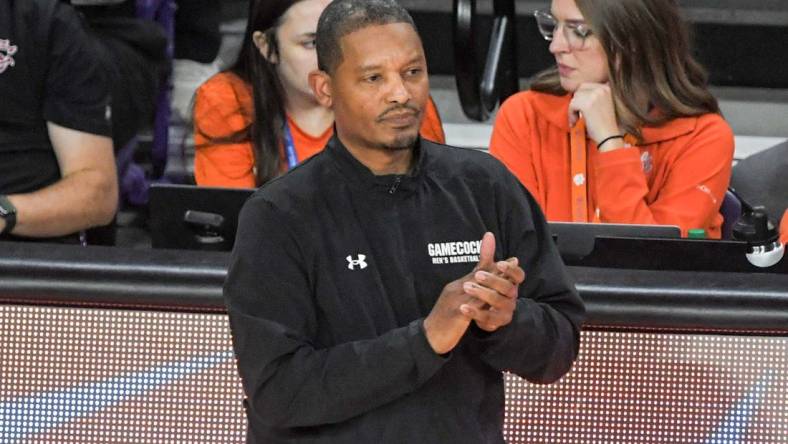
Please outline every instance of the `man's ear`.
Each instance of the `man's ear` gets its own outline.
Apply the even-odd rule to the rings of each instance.
[[[269,63],[274,64],[278,63],[278,55],[275,51],[271,51],[272,48],[270,44],[269,39],[267,34],[261,31],[254,31],[252,37],[253,43],[260,53]]]
[[[328,73],[320,70],[315,70],[310,72],[308,77],[309,83],[315,97],[319,104],[327,108],[331,108],[333,104],[333,99],[332,80]]]

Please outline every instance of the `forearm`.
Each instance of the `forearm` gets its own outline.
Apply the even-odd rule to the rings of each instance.
[[[690,229],[695,228],[709,229],[712,225],[724,196],[730,177],[730,160],[719,155],[715,157],[709,154],[705,165],[693,167],[694,162],[679,159],[671,167],[670,177],[655,190],[650,190],[639,156],[639,151],[634,148],[625,148],[618,151],[604,154],[613,158],[612,162],[609,157],[597,170],[596,196],[601,221],[612,223],[674,225],[679,226],[684,234]]]
[[[250,143],[239,144],[208,144],[207,141],[205,146],[198,147],[195,152],[194,161],[194,174],[196,183],[201,186],[245,188],[252,188],[256,186],[254,170],[255,165]]]
[[[376,338],[341,344],[325,349],[317,349],[308,343],[295,340],[278,325],[267,321],[256,320],[230,312],[240,373],[252,413],[266,423],[282,428],[305,427],[338,423],[367,412],[410,393],[426,381],[442,366],[446,359],[435,354],[427,342],[419,319],[409,325],[388,332]],[[256,337],[255,343],[245,344],[241,337]],[[265,352],[260,350],[261,344],[265,344]]]
[[[630,148],[623,148],[599,155],[604,155],[604,161],[596,165],[596,200],[597,206],[600,210],[600,217],[603,222],[652,224],[656,223],[645,199],[649,191],[645,175],[642,170],[638,149],[630,146]]]
[[[694,228],[714,229],[713,236],[719,235],[719,208],[730,180],[734,145],[733,131],[718,114],[707,114],[698,117],[692,132],[663,142],[643,154],[645,160],[641,161],[641,150],[637,148],[623,148],[599,154],[595,162],[597,203],[602,221],[606,222],[678,225],[686,236],[687,230]],[[647,171],[650,162],[653,177],[647,178],[643,162]]]
[[[83,170],[74,172],[51,185],[31,193],[8,195],[9,199],[17,209],[17,222],[12,234],[19,236],[34,237],[49,237],[67,235],[90,227],[107,224],[113,219],[116,210],[118,197],[118,188],[114,168],[110,171]]]

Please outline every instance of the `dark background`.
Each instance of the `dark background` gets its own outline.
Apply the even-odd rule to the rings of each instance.
[[[719,86],[729,86],[771,88],[788,88],[788,26],[767,26],[709,23],[695,23],[691,26],[696,56],[710,73],[710,83]],[[413,16],[423,40],[431,74],[454,75],[454,56],[452,48],[452,28],[453,18],[450,13],[412,11]],[[533,17],[520,15],[517,20],[517,41],[519,77],[528,77],[549,66],[554,61],[548,50],[548,44],[538,32]],[[492,17],[482,15],[478,17],[477,52],[482,58],[485,53],[492,23]]]
[[[685,8],[705,7],[713,11],[724,11],[728,8],[738,8],[727,21],[706,22],[696,17],[692,25],[693,38],[697,57],[710,73],[711,85],[765,88],[788,88],[788,23],[758,25],[758,17],[768,16],[770,9],[775,10],[777,16],[785,13],[787,0],[762,0],[755,2],[748,0],[681,0],[680,4]],[[454,58],[452,30],[453,16],[450,11],[438,12],[411,7],[410,11],[421,34],[427,55],[430,73],[434,75],[454,75]],[[520,78],[526,78],[549,66],[553,60],[548,51],[548,44],[539,34],[532,16],[521,8],[517,12],[517,39],[519,74]],[[477,55],[483,60],[492,22],[491,16],[481,13],[485,1],[478,1]],[[221,4],[223,21],[246,19],[247,0],[224,0]],[[747,20],[746,24],[737,23],[737,15]],[[412,1],[401,1],[407,7],[419,2]],[[441,0],[446,8],[452,3],[448,0]]]

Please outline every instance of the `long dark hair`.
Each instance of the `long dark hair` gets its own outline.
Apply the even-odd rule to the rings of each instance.
[[[261,55],[259,50],[252,40],[255,31],[264,31],[268,44],[268,57],[278,57],[278,45],[276,32],[286,11],[300,0],[250,0],[248,20],[241,49],[236,62],[227,69],[252,86],[254,111],[251,124],[240,132],[229,137],[238,140],[249,140],[252,144],[256,170],[255,177],[258,186],[278,175],[280,166],[280,147],[283,137],[283,128],[286,121],[284,91],[274,65]]]
[[[574,0],[595,35],[600,41],[608,59],[609,79],[619,121],[626,132],[641,138],[641,127],[645,125],[659,125],[678,117],[720,112],[717,101],[707,89],[707,73],[691,54],[689,30],[680,15],[676,0]],[[532,90],[558,95],[566,94],[560,84],[560,79],[556,68],[552,68],[537,75],[531,85]],[[649,113],[650,109],[643,109],[643,103],[656,108],[659,113]]]

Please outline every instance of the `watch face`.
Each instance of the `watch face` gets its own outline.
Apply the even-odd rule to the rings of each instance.
[[[5,217],[16,212],[14,206],[10,202],[5,196],[0,196],[0,217],[6,218]]]

